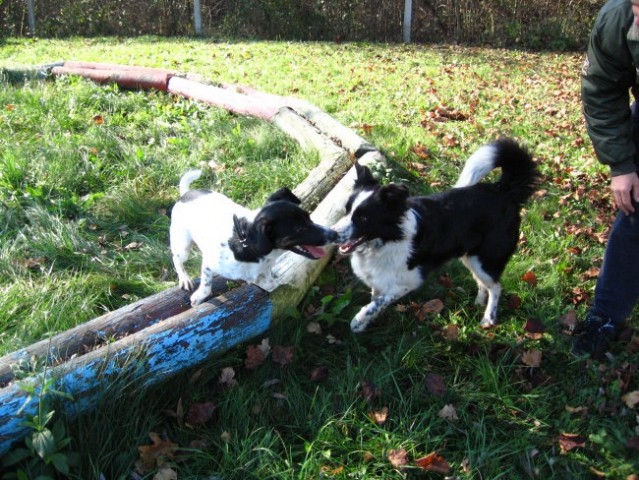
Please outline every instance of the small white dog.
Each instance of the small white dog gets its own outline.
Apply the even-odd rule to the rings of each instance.
[[[272,267],[277,258],[287,250],[311,259],[321,258],[325,253],[321,247],[335,241],[337,236],[332,230],[312,222],[308,212],[299,207],[300,201],[289,189],[283,188],[272,194],[261,209],[251,210],[237,204],[222,194],[208,190],[189,190],[190,184],[201,176],[201,170],[192,170],[183,175],[179,184],[180,199],[173,208],[171,215],[170,242],[174,265],[178,275],[180,287],[191,292],[195,285],[184,268],[192,243],[196,243],[202,253],[201,281],[199,287],[190,297],[192,307],[201,304],[211,294],[212,280],[214,274],[233,280],[242,280],[252,282],[270,291],[277,287],[278,283],[272,272]]]

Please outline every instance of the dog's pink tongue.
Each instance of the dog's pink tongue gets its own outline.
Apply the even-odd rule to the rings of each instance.
[[[324,256],[325,255],[325,251],[322,247],[304,245],[304,247],[312,256],[316,258],[320,258]]]

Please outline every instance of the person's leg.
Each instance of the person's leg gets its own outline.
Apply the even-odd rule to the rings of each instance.
[[[611,341],[616,339],[620,326],[630,315],[639,298],[639,205],[635,205],[635,213],[627,216],[623,213],[619,213],[611,229],[606,247],[602,267],[596,284],[593,305],[586,319],[575,327],[572,351],[575,355],[589,354],[595,358],[602,357]],[[639,106],[636,102],[632,108],[634,144],[639,153]]]
[[[622,213],[619,214],[610,232],[604,256],[602,267],[597,281],[593,306],[591,310],[594,315],[609,319],[616,325],[621,325],[630,315],[639,297],[639,211],[636,210],[634,214],[627,216]]]

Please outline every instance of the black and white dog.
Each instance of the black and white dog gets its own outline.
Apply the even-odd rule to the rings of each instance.
[[[325,252],[321,247],[336,240],[336,233],[312,221],[308,212],[299,207],[300,201],[289,189],[283,188],[272,194],[261,209],[251,210],[237,204],[222,194],[208,190],[189,190],[190,184],[201,176],[201,170],[192,170],[183,175],[179,183],[180,199],[171,212],[170,243],[174,265],[178,275],[180,287],[189,291],[193,290],[194,284],[184,268],[192,243],[196,244],[202,252],[201,281],[199,287],[190,297],[192,307],[201,303],[211,294],[212,279],[214,274],[233,280],[242,280],[252,282],[270,291],[279,285],[271,269],[277,258],[287,250],[311,259],[321,258]]]
[[[487,305],[480,326],[487,328],[495,324],[498,302],[501,291],[500,277],[516,247],[519,236],[521,206],[535,191],[541,178],[530,153],[512,139],[500,139],[479,149],[468,159],[455,188],[428,196],[410,197],[406,186],[397,184],[381,185],[375,180],[368,168],[356,165],[357,177],[353,192],[346,205],[346,215],[332,227],[338,234],[339,251],[343,254],[351,254],[351,264],[354,272],[372,291],[371,303],[363,307],[350,322],[352,331],[361,333],[390,304],[421,285],[432,270],[455,258],[459,258],[471,272],[479,287],[475,304]],[[502,168],[501,178],[494,183],[477,183],[497,166]]]

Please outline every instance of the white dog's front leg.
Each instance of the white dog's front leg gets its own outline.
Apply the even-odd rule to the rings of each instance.
[[[351,322],[350,326],[352,331],[356,333],[359,333],[364,331],[370,323],[378,317],[380,313],[392,303],[399,298],[399,296],[387,295],[382,295],[378,296],[374,296],[369,304],[363,307],[355,316]]]
[[[178,276],[179,287],[187,291],[192,291],[194,288],[194,283],[186,271],[184,267],[184,256],[176,254],[173,256],[173,260],[174,266]]]
[[[214,273],[212,269],[207,267],[203,267],[202,270],[200,284],[199,288],[192,294],[190,298],[192,306],[196,306],[204,302],[210,295],[212,290],[213,276]]]

